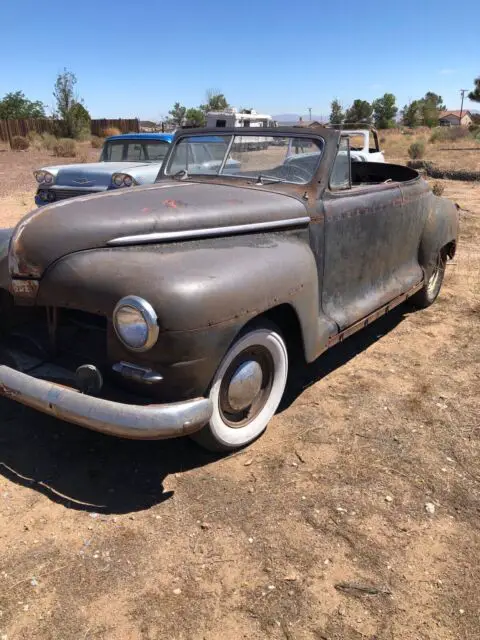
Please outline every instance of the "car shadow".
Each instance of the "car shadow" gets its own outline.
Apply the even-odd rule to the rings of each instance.
[[[382,316],[373,323],[322,354],[318,359],[306,366],[303,357],[298,358],[291,373],[288,386],[278,412],[281,412],[288,408],[297,398],[304,391],[319,380],[348,362],[398,326],[407,315],[412,312],[411,307],[404,303],[396,307],[386,315]]]
[[[124,514],[147,509],[172,497],[174,491],[166,491],[163,486],[165,478],[171,474],[179,473],[214,463],[222,456],[204,451],[187,438],[163,441],[135,441],[116,438],[73,426],[0,398],[0,473],[13,482],[31,489],[68,508],[103,514]],[[403,305],[324,354],[315,362],[305,367],[296,367],[279,412],[289,407],[304,390],[332,371],[343,365],[396,327],[404,318],[407,308]]]

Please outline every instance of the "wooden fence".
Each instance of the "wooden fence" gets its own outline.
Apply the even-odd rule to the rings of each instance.
[[[58,133],[62,121],[53,119],[43,118],[28,118],[30,119],[0,120],[0,140],[6,142],[10,142],[12,137],[17,136],[26,136],[30,132],[59,134]],[[140,128],[138,119],[91,119],[91,131],[92,135],[102,135],[103,131],[108,128],[117,128],[122,133],[139,132]]]
[[[102,135],[103,131],[108,128],[115,128],[119,129],[121,133],[138,133],[140,130],[139,119],[96,119],[91,121],[91,133],[98,136]]]

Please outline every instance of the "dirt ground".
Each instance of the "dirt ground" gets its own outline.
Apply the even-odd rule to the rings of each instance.
[[[445,193],[462,207],[460,249],[447,270],[445,285],[437,302],[428,310],[413,312],[405,305],[328,353],[293,379],[283,406],[262,438],[245,451],[224,458],[204,453],[188,440],[149,443],[122,441],[64,424],[24,408],[3,404],[0,416],[0,638],[4,640],[229,640],[270,638],[288,640],[473,640],[479,639],[480,466],[480,185],[445,181]],[[34,187],[19,179],[19,188],[0,196],[0,225],[13,224],[30,206]],[[374,593],[338,586],[341,582],[376,588]]]

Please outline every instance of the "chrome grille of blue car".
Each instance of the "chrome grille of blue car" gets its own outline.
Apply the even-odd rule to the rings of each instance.
[[[55,192],[56,200],[61,200],[73,197],[84,195],[89,195],[97,192],[93,190],[89,191],[83,189],[63,189],[59,190],[51,190]]]

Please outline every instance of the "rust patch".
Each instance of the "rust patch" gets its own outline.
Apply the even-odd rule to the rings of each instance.
[[[11,279],[11,291],[13,295],[17,301],[27,301],[33,303],[33,302],[37,295],[39,287],[39,282],[36,280]]]
[[[3,384],[0,384],[0,395],[9,398],[14,399],[21,395],[20,394],[20,393],[11,389]]]
[[[174,209],[188,206],[187,203],[180,200],[171,199],[167,199],[163,201],[163,205],[167,207],[168,208],[174,208]]]

